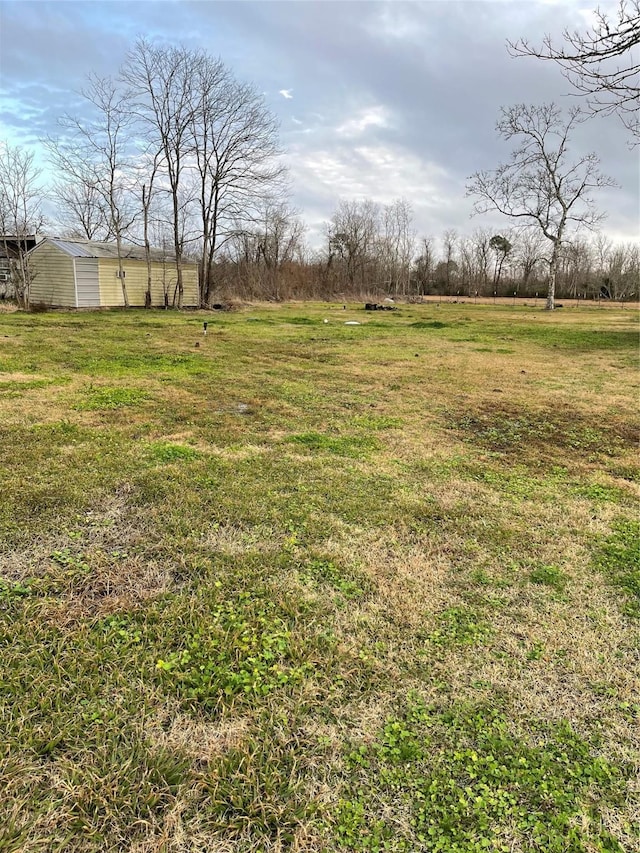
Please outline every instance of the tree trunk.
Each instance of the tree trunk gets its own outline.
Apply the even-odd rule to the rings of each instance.
[[[143,220],[145,256],[147,268],[147,289],[145,295],[145,308],[150,309],[152,305],[152,271],[150,251],[150,245],[148,235],[148,224],[149,202],[149,197],[146,192],[146,186],[142,185],[142,199],[144,216]]]
[[[119,228],[116,234],[116,243],[118,263],[118,274],[120,279],[124,303],[124,308],[129,308],[129,303],[122,260],[121,235],[120,237]]]
[[[173,204],[173,224],[174,236],[175,258],[177,280],[176,289],[174,292],[173,307],[175,307],[177,293],[177,307],[181,310],[183,301],[183,280],[182,257],[182,245],[180,237],[179,209],[177,192],[178,192],[177,186],[175,182],[172,188]]]
[[[557,268],[559,249],[559,242],[554,240],[552,255],[549,265],[548,292],[545,306],[546,310],[555,310],[555,296],[557,272]]]

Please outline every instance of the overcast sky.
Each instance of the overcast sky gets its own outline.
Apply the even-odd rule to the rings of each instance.
[[[465,197],[465,179],[478,169],[494,167],[508,156],[509,146],[496,135],[495,123],[501,105],[555,101],[567,107],[576,100],[555,64],[509,56],[504,43],[524,36],[539,44],[546,33],[560,34],[564,27],[585,30],[598,0],[430,0],[426,2],[271,2],[186,2],[98,2],[3,2],[0,35],[0,135],[14,143],[37,147],[39,138],[56,131],[56,120],[64,111],[72,112],[87,73],[115,74],[127,50],[139,35],[209,51],[222,59],[240,79],[254,83],[278,117],[292,181],[293,200],[308,225],[314,243],[340,198],[371,198],[383,204],[402,196],[413,204],[416,233],[438,237],[445,228],[468,232],[480,225],[505,226],[501,218],[470,218],[472,201]],[[604,169],[621,187],[598,192],[599,207],[609,213],[603,229],[615,240],[637,240],[639,225],[639,152],[628,147],[629,135],[615,117],[591,120],[575,133],[575,154],[596,150]]]

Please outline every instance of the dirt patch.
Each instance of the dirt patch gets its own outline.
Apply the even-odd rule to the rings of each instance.
[[[165,592],[171,586],[171,572],[164,564],[135,558],[114,563],[105,560],[105,564],[92,569],[91,574],[59,599],[52,601],[47,609],[47,618],[59,627],[67,628],[89,618],[101,619],[116,613],[135,609],[147,600]]]

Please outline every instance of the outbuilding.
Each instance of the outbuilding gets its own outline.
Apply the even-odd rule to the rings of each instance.
[[[31,281],[29,302],[33,306],[84,308],[121,307],[125,304],[116,245],[112,243],[74,239],[47,237],[28,253]],[[152,249],[150,253],[151,263],[151,306],[177,305],[177,278],[175,258],[159,249]],[[144,249],[136,246],[121,246],[122,270],[130,307],[143,307],[148,286],[148,269]],[[183,260],[183,307],[197,307],[199,303],[198,270],[196,263]]]

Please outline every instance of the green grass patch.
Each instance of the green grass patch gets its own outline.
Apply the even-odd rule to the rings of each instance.
[[[491,629],[475,611],[464,607],[453,607],[446,610],[439,615],[437,622],[437,628],[427,636],[429,641],[436,646],[441,647],[476,645],[486,640],[491,635]]]
[[[256,697],[265,696],[280,688],[300,684],[310,667],[303,665],[296,665],[291,656],[291,632],[271,601],[257,598],[249,592],[242,592],[233,599],[213,603],[206,619],[200,630],[186,634],[180,648],[168,651],[155,664],[166,688],[172,690],[189,705],[209,711],[220,710],[225,702],[254,701]]]
[[[111,410],[137,406],[149,399],[149,395],[140,389],[119,387],[105,387],[97,388],[91,387],[85,391],[87,399],[76,406],[80,410]]]
[[[156,442],[149,445],[149,450],[151,458],[156,461],[164,463],[170,463],[194,460],[200,458],[202,454],[194,448],[186,445],[162,442]]]
[[[308,432],[290,436],[287,440],[293,444],[299,445],[308,450],[320,451],[341,456],[356,458],[376,450],[380,447],[378,440],[371,436],[353,435],[333,435],[316,432]]]
[[[333,561],[324,559],[314,559],[309,561],[300,569],[299,574],[304,581],[311,582],[325,583],[338,592],[347,599],[361,598],[365,593],[366,588],[370,585],[353,573],[348,574],[341,570]]]
[[[640,522],[633,520],[620,520],[614,525],[612,533],[601,541],[594,559],[595,566],[607,576],[611,582],[625,594],[626,601],[625,610],[627,614],[636,618],[640,618]]]
[[[529,573],[529,580],[532,584],[547,586],[552,588],[558,591],[562,591],[566,586],[567,580],[565,573],[559,568],[553,565],[543,565],[535,568]]]

